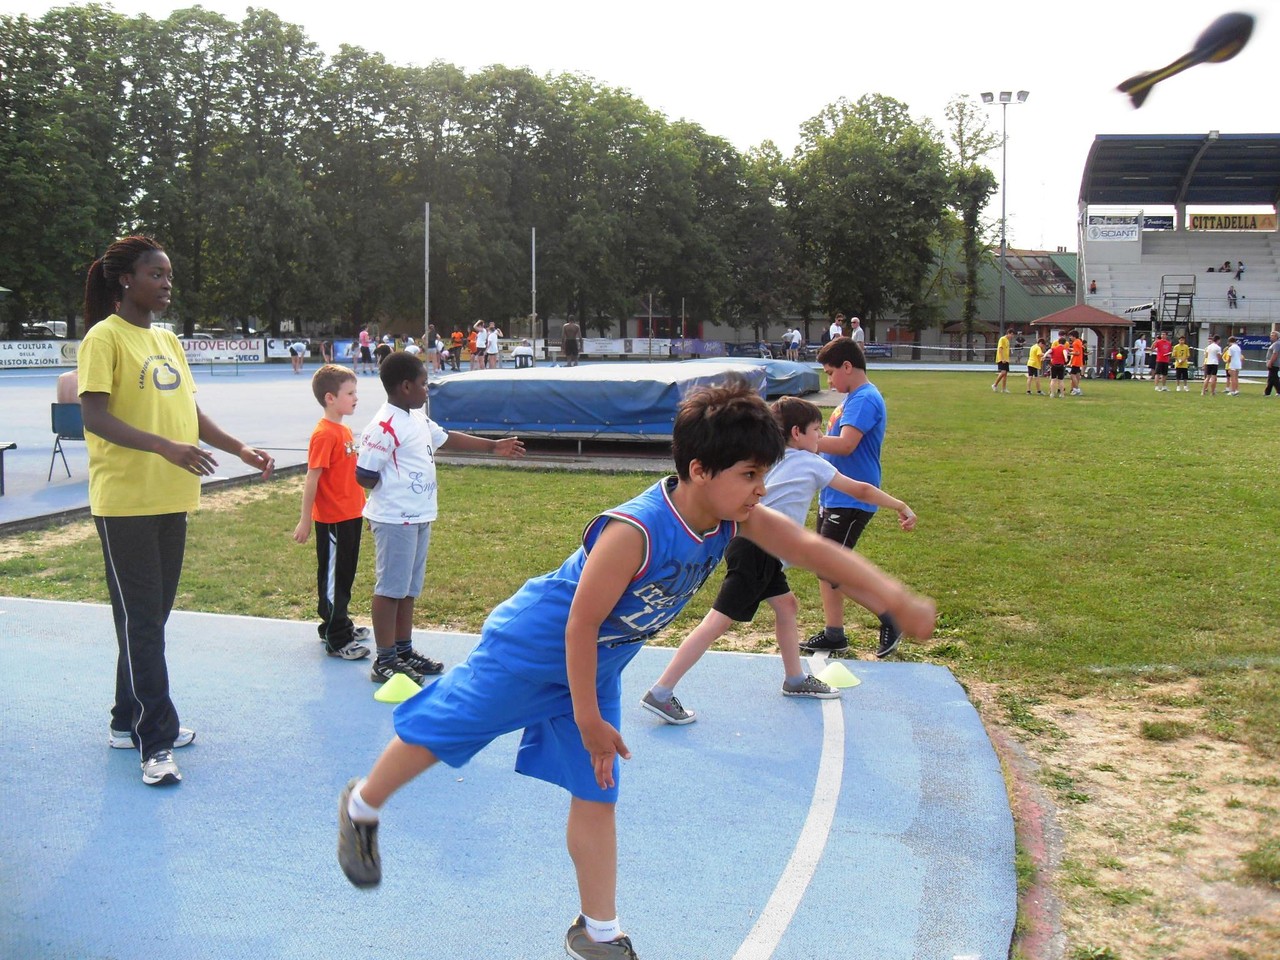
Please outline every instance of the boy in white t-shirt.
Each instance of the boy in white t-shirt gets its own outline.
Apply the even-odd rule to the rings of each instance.
[[[1226,352],[1226,364],[1228,381],[1227,396],[1239,396],[1239,376],[1243,366],[1243,354],[1237,337],[1231,336],[1228,341],[1229,345]]]
[[[774,608],[776,637],[785,672],[782,694],[790,696],[826,699],[838,698],[840,691],[804,671],[799,652],[798,603],[786,580],[784,564],[744,537],[735,537],[725,550],[726,575],[711,610],[683,642],[663,674],[641,701],[642,706],[668,723],[680,725],[695,721],[696,713],[683,707],[673,688],[733,622],[751,622],[762,600]],[[907,505],[870,484],[847,477],[817,453],[818,442],[825,434],[821,409],[809,401],[789,396],[774,402],[772,412],[788,441],[785,455],[765,477],[766,493],[760,502],[805,527],[814,495],[829,486],[865,502],[897,510],[902,530],[913,530],[917,517]],[[847,586],[842,591],[865,606],[864,596]],[[874,610],[884,620],[888,613]]]
[[[509,457],[523,457],[524,445],[515,436],[493,441],[458,432],[446,432],[422,412],[427,398],[427,371],[422,361],[416,355],[396,351],[384,360],[378,372],[389,397],[362,434],[356,469],[357,483],[371,491],[363,512],[373,534],[376,560],[372,616],[377,655],[370,679],[382,683],[403,672],[416,682],[443,671],[443,664],[412,650],[413,607],[423,584],[432,522],[437,518],[437,484],[434,459],[436,450],[447,442],[452,450],[486,452]]]
[[[1219,335],[1211,335],[1209,342],[1204,351],[1204,382],[1202,386],[1202,395],[1216,395],[1217,378],[1220,365],[1222,361],[1222,350]]]

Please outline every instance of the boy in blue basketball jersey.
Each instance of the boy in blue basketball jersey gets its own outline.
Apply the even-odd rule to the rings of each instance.
[[[870,607],[890,610],[906,632],[923,639],[932,632],[935,616],[932,602],[914,595],[861,557],[842,550],[759,503],[766,471],[784,454],[785,440],[765,403],[745,384],[699,390],[682,403],[673,428],[673,454],[678,475],[661,480],[629,502],[599,515],[586,526],[580,548],[555,572],[531,580],[492,612],[469,659],[395,710],[396,734],[365,780],[352,779],[340,795],[338,854],[343,873],[358,887],[378,885],[382,868],[376,838],[379,810],[393,792],[439,761],[459,767],[496,737],[523,728],[516,771],[562,786],[571,793],[566,842],[577,873],[581,914],[566,934],[565,951],[579,960],[634,960],[636,953],[616,918],[616,808],[620,758],[631,757],[621,734],[621,671],[646,641],[676,616],[718,564],[730,539],[741,533],[773,555],[843,584]]]

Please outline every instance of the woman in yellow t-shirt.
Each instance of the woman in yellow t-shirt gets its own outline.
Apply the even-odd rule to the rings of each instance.
[[[145,785],[180,783],[181,774],[173,758],[173,748],[191,743],[195,732],[179,726],[177,712],[170,698],[165,650],[165,626],[175,598],[185,549],[187,512],[198,506],[200,477],[211,474],[217,463],[201,442],[235,455],[268,478],[274,466],[271,456],[228,435],[199,410],[183,348],[174,334],[152,324],[169,305],[173,278],[169,258],[153,239],[134,235],[113,243],[90,267],[85,282],[84,318],[87,331],[78,354],[78,379],[89,460],[90,509],[100,538],[119,649],[109,746],[138,749]]]

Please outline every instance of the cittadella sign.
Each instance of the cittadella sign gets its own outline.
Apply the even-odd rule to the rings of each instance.
[[[1240,214],[1206,213],[1204,214],[1191,214],[1188,219],[1188,228],[1193,231],[1258,231],[1275,232],[1277,228],[1277,214]]]

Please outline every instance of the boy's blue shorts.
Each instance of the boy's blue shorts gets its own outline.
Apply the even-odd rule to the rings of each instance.
[[[512,640],[484,637],[467,660],[394,710],[395,734],[404,742],[426,747],[447,765],[459,768],[493,740],[515,730],[524,729],[515,764],[516,772],[561,786],[577,798],[616,804],[621,766],[615,757],[613,769],[614,786],[603,790],[597,785],[591,761],[575,722],[568,681],[562,664],[557,672],[523,671],[518,675],[503,665],[522,659]],[[621,727],[621,671],[644,644],[634,643],[614,648],[598,647],[597,696],[602,717],[617,729]]]

